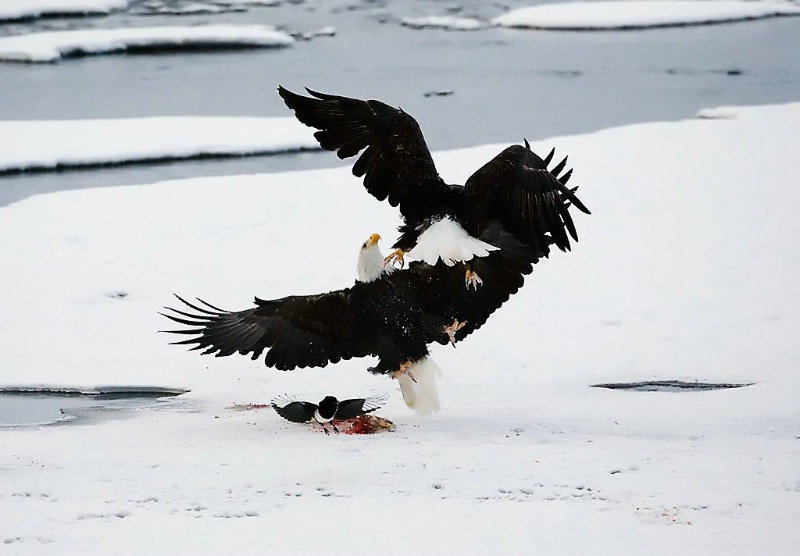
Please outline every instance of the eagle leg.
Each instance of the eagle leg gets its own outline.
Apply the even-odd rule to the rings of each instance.
[[[456,318],[451,325],[444,327],[444,333],[448,336],[450,344],[455,348],[456,337],[455,337],[457,332],[467,324],[466,321],[459,321]]]
[[[413,361],[409,360],[400,365],[399,369],[391,373],[392,378],[396,379],[406,374],[410,377],[413,382],[417,382],[410,370],[413,364]]]
[[[471,269],[472,268],[467,268],[465,275],[465,281],[466,289],[469,290],[471,286],[473,289],[477,291],[478,287],[482,285],[483,281],[476,272]]]
[[[404,265],[404,260],[405,252],[401,249],[397,249],[385,257],[384,264],[387,265],[398,264],[401,269]]]

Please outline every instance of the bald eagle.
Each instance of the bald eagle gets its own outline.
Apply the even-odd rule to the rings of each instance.
[[[476,292],[463,287],[464,263],[449,265],[413,262],[403,271],[387,266],[378,246],[379,236],[373,233],[360,247],[358,259],[358,279],[352,287],[316,295],[300,295],[271,300],[255,299],[255,307],[239,311],[227,311],[200,300],[190,302],[176,295],[185,306],[181,310],[168,307],[163,316],[188,327],[164,332],[191,336],[175,342],[218,357],[239,353],[257,360],[266,349],[265,365],[282,370],[324,366],[353,358],[377,356],[379,362],[368,371],[398,379],[406,404],[424,415],[439,409],[437,378],[441,371],[429,356],[428,345],[435,343],[453,345],[483,325],[489,317],[523,285],[525,275],[530,274],[535,258],[530,250],[499,227],[492,226],[480,238],[499,247],[473,263],[483,278],[483,286]]]
[[[566,185],[573,170],[563,173],[567,158],[548,170],[554,150],[543,160],[531,150],[529,144],[510,146],[472,174],[463,186],[447,184],[439,175],[418,124],[411,115],[377,100],[363,100],[326,94],[306,89],[311,96],[299,95],[279,86],[278,92],[300,122],[319,130],[314,134],[322,148],[336,152],[341,160],[361,154],[351,170],[356,177],[362,177],[366,190],[380,201],[387,200],[391,206],[398,207],[404,220],[394,251],[387,259],[402,264],[405,254],[433,265],[439,258],[447,264],[464,262],[466,286],[476,288],[483,282],[471,259],[485,256],[496,247],[478,239],[489,226],[498,225],[530,249],[536,257],[548,257],[551,243],[564,252],[570,249],[570,236],[577,241],[577,234],[569,209],[571,204],[589,215],[589,210]]]

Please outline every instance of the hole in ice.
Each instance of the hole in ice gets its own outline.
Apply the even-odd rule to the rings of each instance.
[[[100,416],[102,411],[130,409],[148,404],[159,398],[177,396],[189,390],[149,387],[108,387],[86,390],[65,388],[61,389],[39,388],[11,388],[0,388],[0,428],[50,424],[69,421],[75,417],[75,413],[89,412]]]
[[[626,383],[613,383],[597,384],[591,385],[592,387],[619,390],[669,392],[696,391],[703,391],[738,388],[752,385],[754,383],[719,383],[697,382],[688,382],[677,380],[666,380],[662,381],[646,381]]]

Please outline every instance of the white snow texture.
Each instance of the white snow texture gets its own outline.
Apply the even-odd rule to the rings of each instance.
[[[0,541],[6,552],[23,555],[288,553],[321,552],[593,555],[602,554],[727,555],[794,554],[800,541],[799,403],[800,260],[797,211],[800,198],[794,152],[800,152],[800,103],[786,105],[702,110],[701,119],[633,125],[533,143],[535,152],[568,152],[583,199],[593,215],[575,215],[582,241],[538,264],[520,292],[456,348],[434,346],[432,355],[445,371],[440,412],[423,419],[405,406],[393,381],[365,372],[373,360],[348,360],[326,368],[278,372],[246,357],[212,358],[168,344],[167,323],[157,312],[179,292],[234,310],[251,306],[252,298],[319,293],[353,284],[353,252],[372,231],[391,236],[399,222],[396,210],[371,198],[347,167],[287,173],[205,178],[37,195],[0,209],[0,259],[5,270],[0,295],[0,386],[86,388],[108,385],[145,385],[191,389],[190,393],[91,423],[0,430]],[[378,414],[397,423],[396,432],[367,436],[331,435],[281,419],[271,409],[240,411],[234,404],[262,403],[284,392],[301,399],[365,397],[386,392],[393,396]],[[666,379],[754,383],[748,387],[707,392],[630,392],[591,388],[591,384]],[[459,182],[506,144],[435,153],[438,170],[448,182]]]

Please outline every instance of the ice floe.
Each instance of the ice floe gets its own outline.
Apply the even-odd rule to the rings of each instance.
[[[85,15],[106,14],[116,10],[126,9],[130,0],[1,0],[0,5],[0,21],[36,18],[44,16]]]
[[[729,22],[785,15],[800,15],[800,6],[789,2],[779,1],[716,0],[712,1],[676,0],[613,1],[552,3],[514,9],[493,19],[493,23],[499,26],[539,29],[574,30],[635,29],[670,26],[680,26]]]
[[[282,47],[290,46],[295,40],[288,34],[266,25],[219,25],[173,26],[55,31],[34,33],[0,38],[0,61],[27,62],[54,62],[66,57],[121,52],[135,50],[151,50],[185,48]]]
[[[235,156],[319,149],[311,129],[297,122],[295,118],[211,117],[170,116],[141,118],[51,121],[0,121],[0,172],[53,169],[87,166],[98,166],[147,161],[168,160],[215,156]]]
[[[487,27],[488,23],[479,19],[448,16],[425,16],[421,17],[402,17],[401,24],[410,28],[419,29],[433,28],[440,29],[464,31],[480,30]]]

